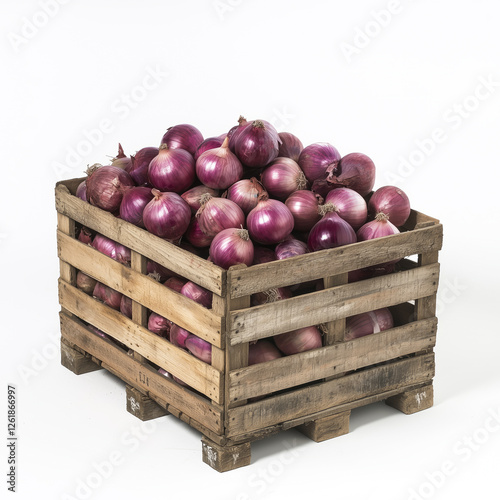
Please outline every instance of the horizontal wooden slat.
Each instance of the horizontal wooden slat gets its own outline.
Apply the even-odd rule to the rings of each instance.
[[[63,338],[87,352],[102,362],[103,368],[111,368],[114,374],[127,383],[144,391],[152,394],[171,404],[178,409],[211,430],[219,434],[223,434],[223,422],[222,411],[205,398],[183,388],[171,380],[156,372],[150,367],[138,362],[111,342],[92,333],[78,320],[70,317],[60,312],[61,332]]]
[[[432,353],[389,363],[324,382],[232,409],[228,411],[228,426],[225,434],[230,437],[260,430],[293,419],[298,419],[307,415],[383,392],[431,381],[434,375],[434,354]]]
[[[316,325],[361,313],[431,295],[437,291],[439,272],[439,264],[435,264],[358,282],[339,286],[271,303],[231,312],[231,322],[230,341],[231,345],[252,341],[311,325]]]
[[[225,271],[212,263],[180,248],[144,230],[118,218],[107,212],[91,205],[71,194],[65,184],[72,185],[72,180],[60,182],[56,186],[56,207],[57,211],[98,232],[122,244],[177,273],[219,295],[225,296]]]
[[[236,297],[248,295],[272,288],[287,286],[300,282],[304,282],[335,275],[405,257],[411,255],[440,249],[442,245],[442,224],[436,225],[368,241],[353,244],[331,249],[314,252],[291,258],[253,266],[233,272],[231,280],[228,284],[228,292],[231,297]]]
[[[210,310],[155,281],[151,278],[121,264],[92,248],[58,231],[58,250],[59,258],[108,286],[124,294],[133,300],[169,319],[180,326],[219,347],[223,347],[222,328],[222,318],[216,315]]]
[[[230,401],[237,401],[259,396],[281,390],[385,361],[433,347],[436,340],[437,318],[433,318],[411,323],[375,334],[329,346],[232,371],[229,375],[229,393]]]
[[[61,306],[85,321],[93,325],[140,354],[146,358],[184,381],[185,383],[219,403],[222,401],[221,383],[222,374],[208,364],[198,359],[134,322],[126,316],[98,301],[60,279],[59,284],[59,297]]]

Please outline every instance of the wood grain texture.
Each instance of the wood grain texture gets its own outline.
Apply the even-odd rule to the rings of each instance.
[[[250,465],[251,461],[251,447],[249,442],[244,443],[237,445],[230,445],[220,446],[204,436],[202,439],[202,461],[218,472],[225,472],[245,466]]]
[[[349,430],[349,423],[351,411],[346,411],[310,421],[295,428],[316,442],[322,442],[343,435],[348,434]]]
[[[79,375],[102,369],[101,366],[93,361],[90,356],[83,354],[72,347],[61,338],[61,364],[66,368],[74,373],[74,374]]]
[[[146,421],[158,418],[169,414],[168,412],[149,397],[130,385],[126,385],[126,407],[127,411],[141,420]]]
[[[409,390],[397,395],[390,397],[386,400],[386,404],[393,407],[406,414],[412,414],[429,408],[433,406],[433,402],[434,392],[432,383],[420,388]]]

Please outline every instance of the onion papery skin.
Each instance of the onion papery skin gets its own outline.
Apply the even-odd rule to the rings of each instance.
[[[127,266],[130,266],[131,260],[131,253],[130,249],[100,234],[96,234],[92,242],[92,247],[111,258]]]
[[[385,214],[379,213],[374,220],[366,223],[357,231],[357,235],[358,241],[364,241],[378,238],[400,233],[399,229],[393,224],[389,220]]]
[[[242,227],[245,223],[245,214],[237,204],[230,200],[223,198],[218,198],[205,195],[202,199],[202,204],[196,215],[201,229],[207,236],[215,237],[220,232],[225,229]]]
[[[279,145],[278,157],[285,157],[290,158],[296,162],[298,162],[299,157],[304,147],[300,139],[293,134],[286,132],[281,132],[278,134],[282,144]]]
[[[164,282],[164,286],[165,286],[179,293],[181,292],[183,286],[185,285],[187,281],[185,278],[181,278],[173,276],[169,278]]]
[[[332,166],[328,168],[328,173],[327,182],[336,187],[347,187],[357,192],[362,196],[365,196],[371,192],[375,182],[375,177],[376,169],[372,160],[366,155],[362,153],[351,153],[341,158],[336,166]]]
[[[147,328],[152,332],[158,335],[163,338],[170,339],[170,330],[172,325],[171,321],[158,314],[152,311],[148,319],[148,324]]]
[[[212,298],[213,294],[208,290],[188,280],[183,286],[180,293],[186,297],[196,302],[206,308],[212,308]]]
[[[143,217],[143,212],[146,205],[153,199],[153,195],[149,187],[140,186],[134,187],[128,190],[124,193],[122,201],[120,205],[120,218],[139,227],[144,228]]]
[[[305,243],[289,235],[285,240],[277,245],[275,249],[275,253],[277,260],[282,260],[284,259],[306,254],[309,250]]]
[[[372,219],[379,213],[384,213],[388,218],[391,223],[397,227],[403,226],[409,217],[411,210],[409,198],[404,191],[394,186],[383,186],[375,191],[371,197],[368,204],[368,211]]]
[[[341,159],[341,155],[335,147],[328,143],[324,142],[320,142],[318,143],[314,143],[304,148],[300,154],[298,161],[299,166],[300,166],[309,182],[313,183],[317,179],[322,179],[326,178],[328,167],[335,167]]]
[[[209,194],[213,197],[217,197],[219,194],[219,190],[210,188],[206,186],[202,185],[198,185],[193,187],[181,194],[181,196],[186,202],[190,207],[193,214],[197,212],[201,206],[201,198],[203,194]]]
[[[230,228],[221,231],[215,236],[210,246],[210,256],[213,263],[224,269],[229,269],[232,265],[243,264],[248,266],[252,265],[254,257],[254,246],[248,235],[248,231],[244,229]]]
[[[270,341],[265,339],[261,339],[255,343],[249,345],[248,366],[280,358],[282,355],[275,345]]]
[[[77,271],[76,284],[77,288],[81,290],[88,295],[92,296],[94,291],[95,286],[97,282],[95,279],[89,276],[81,271]]]
[[[147,263],[146,271],[148,275],[156,273],[160,276],[159,277],[158,281],[163,282],[168,278],[177,275],[174,272],[154,261],[148,260]]]
[[[135,185],[133,178],[125,171],[115,166],[110,165],[99,167],[94,169],[90,167],[88,176],[86,182],[88,199],[91,204],[109,212],[116,212],[120,206],[124,192]]]
[[[100,282],[97,282],[93,292],[93,296],[108,306],[118,311],[120,310],[120,307],[122,295],[121,293],[107,286]]]
[[[132,318],[132,300],[128,297],[126,295],[122,295],[120,305],[120,312],[129,318]]]
[[[241,179],[243,174],[243,167],[240,161],[235,154],[231,152],[228,146],[229,139],[227,137],[220,147],[206,151],[200,155],[196,162],[196,174],[198,178],[204,185],[214,189],[225,189]]]
[[[184,236],[188,241],[192,245],[197,248],[208,248],[213,240],[213,236],[209,236],[204,233],[201,229],[199,225],[199,220],[195,217],[193,217]]]
[[[134,180],[137,185],[144,185],[148,184],[148,171],[150,162],[159,154],[159,148],[153,147],[145,147],[136,152],[136,154],[133,158],[131,167],[129,172],[131,176]]]
[[[225,138],[217,137],[211,137],[204,140],[197,149],[194,156],[195,161],[198,159],[201,154],[208,150],[220,147],[223,143]]]
[[[292,355],[322,347],[322,338],[320,330],[315,325],[273,336],[274,341],[279,350],[286,355]]]
[[[151,185],[163,192],[174,192],[180,194],[190,188],[194,181],[195,177],[195,164],[193,156],[184,149],[176,149],[170,148],[165,144],[161,144],[158,155],[150,162],[148,170],[148,178]]]
[[[177,194],[173,192],[162,192],[152,189],[154,197],[145,207],[143,213],[143,218],[144,224],[148,231],[162,238],[173,240],[180,238],[188,228],[191,218],[191,210],[188,204]]]
[[[254,245],[254,257],[252,265],[254,265],[271,262],[277,260],[274,250],[270,248],[259,245]]]
[[[355,231],[367,222],[367,205],[365,199],[357,192],[348,188],[338,188],[330,191],[327,195],[325,200],[325,204],[331,203],[336,207],[336,211],[340,217],[350,224]]]
[[[271,198],[267,199],[262,199],[255,208],[250,211],[247,217],[247,227],[251,237],[255,242],[267,245],[277,244],[282,241],[291,233],[294,228],[294,219],[292,214],[283,202]]]
[[[242,164],[248,167],[255,168],[264,167],[278,157],[279,145],[279,137],[275,128],[268,122],[264,120],[255,120],[245,125],[235,140],[234,151],[236,155]]]
[[[185,340],[185,345],[188,351],[196,357],[206,363],[211,364],[212,356],[212,348],[211,344],[191,333]]]
[[[243,179],[236,182],[228,188],[228,189],[222,196],[236,203],[243,211],[246,216],[258,203],[261,198],[267,193],[264,187],[254,176],[249,179]]]
[[[254,306],[266,304],[275,302],[281,300],[285,300],[292,297],[292,293],[290,287],[282,287],[278,288],[274,288],[264,291],[255,293],[251,295],[251,305]]]
[[[182,149],[187,151],[194,157],[198,148],[204,140],[203,136],[197,128],[189,124],[181,124],[168,128],[162,139],[161,144],[166,143],[170,149]]]
[[[172,322],[170,329],[170,342],[176,346],[181,348],[186,349],[185,341],[191,333]]]
[[[307,180],[299,165],[292,159],[284,157],[278,157],[268,166],[264,170],[261,175],[261,181],[264,187],[271,197],[275,198],[282,201],[286,200],[289,195],[298,190],[304,190],[307,186]]]
[[[84,226],[80,229],[78,236],[78,241],[88,245],[92,245],[93,237],[94,239],[93,232],[93,231],[88,228]]]
[[[382,308],[380,309],[352,316],[346,319],[345,340],[350,340],[386,330],[392,328],[394,325],[393,316],[388,308]]]
[[[112,159],[111,164],[120,168],[121,168],[130,173],[130,171],[133,165],[133,158],[126,156],[122,147],[120,143],[118,145],[118,153],[116,157]]]
[[[294,192],[286,199],[285,204],[291,213],[294,219],[294,230],[301,232],[309,232],[315,224],[322,218],[318,210],[320,205],[323,203],[323,198],[309,190],[298,190]]]
[[[333,248],[357,242],[355,230],[335,212],[328,212],[310,231],[307,243],[310,251],[318,251],[324,249]]]
[[[234,154],[235,150],[235,143],[239,135],[247,124],[249,123],[241,114],[238,120],[238,125],[233,126],[228,132],[226,136],[229,138],[229,147]]]
[[[75,195],[79,198],[86,202],[88,202],[87,193],[87,187],[86,180],[83,180],[78,186]]]

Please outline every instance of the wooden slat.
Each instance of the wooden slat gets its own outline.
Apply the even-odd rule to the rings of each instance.
[[[111,368],[114,374],[127,383],[143,391],[162,399],[219,435],[223,433],[223,418],[221,412],[205,398],[183,388],[171,380],[156,372],[149,366],[139,363],[109,341],[98,336],[89,331],[79,320],[70,317],[60,312],[61,326],[61,334],[67,340],[102,361],[102,367],[107,369]]]
[[[305,282],[354,270],[402,258],[406,256],[440,249],[442,245],[442,224],[436,224],[432,226],[368,241],[356,243],[336,248],[314,252],[291,258],[258,265],[235,271],[232,279],[228,284],[228,292],[231,297],[243,296],[259,292],[267,289],[286,286],[299,282]]]
[[[416,300],[415,307],[415,311],[416,319],[422,319],[431,317],[435,316],[437,299],[435,291],[432,295],[425,297],[420,298]],[[435,252],[430,252],[419,255],[419,265],[422,266],[430,265],[438,262],[438,251],[433,251]]]
[[[68,217],[62,214],[58,213],[57,216],[58,223],[57,226],[59,231],[70,237],[75,238],[75,222]],[[60,259],[60,274],[61,278],[68,282],[72,284],[76,284],[76,269],[72,266],[65,262]]]
[[[230,437],[259,430],[288,420],[297,419],[330,408],[383,392],[397,389],[430,381],[434,375],[434,354],[433,353],[384,364],[373,368],[362,370],[346,376],[317,384],[240,407],[229,410],[228,427],[225,434]]]
[[[294,355],[232,371],[229,375],[229,392],[230,402],[259,396],[318,380],[322,378],[340,374],[390,360],[435,346],[436,339],[437,319],[431,318],[426,320],[410,323],[406,325],[338,344]]]
[[[323,345],[328,346],[343,341],[344,337],[346,318],[341,318],[324,324],[326,331],[323,336]],[[324,289],[346,284],[348,283],[348,273],[344,273],[336,276],[331,276],[324,278]]]
[[[180,378],[187,384],[217,402],[221,402],[222,397],[221,392],[222,373],[206,363],[198,359],[134,322],[119,312],[103,304],[61,280],[59,280],[59,294],[61,305],[81,319],[93,325],[167,371]]]
[[[171,290],[153,279],[123,265],[117,262],[89,246],[58,232],[58,246],[59,258],[108,286],[124,294],[148,308],[169,319],[180,326],[218,347],[222,347],[222,318],[203,306]]]
[[[144,327],[147,327],[148,319],[148,309],[138,302],[132,300],[132,319],[135,323]],[[147,259],[140,254],[132,250],[131,253],[131,268],[136,271],[142,274],[146,274],[147,270]],[[134,351],[134,358],[140,361],[144,361],[143,357],[136,351]]]
[[[439,263],[431,265],[332,288],[284,300],[236,311],[230,313],[232,329],[229,333],[231,345],[248,342],[311,325],[323,323],[388,306],[431,295],[437,291],[439,272]]]
[[[66,184],[73,187],[72,180],[57,183],[56,190],[56,207],[57,211],[114,240],[179,274],[209,290],[220,295],[225,295],[225,290],[222,289],[224,270],[210,262],[180,248],[146,231],[116,217],[109,213],[91,205],[71,194]]]

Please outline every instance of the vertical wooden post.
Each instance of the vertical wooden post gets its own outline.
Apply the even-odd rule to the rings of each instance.
[[[75,221],[64,215],[58,212],[57,215],[58,229],[65,234],[74,238],[75,236]],[[72,266],[60,260],[60,277],[65,281],[70,284],[74,286],[76,283],[76,278],[77,270]]]
[[[337,320],[326,323],[326,331],[324,334],[323,346],[332,345],[344,341],[345,325],[345,317]],[[326,277],[323,280],[325,289],[345,284],[348,282],[348,272],[334,276]]]
[[[139,325],[147,328],[148,320],[148,309],[141,304],[137,302],[132,300],[132,320]],[[147,261],[145,257],[139,253],[132,250],[131,253],[131,268],[136,271],[145,274],[147,271]],[[140,362],[144,362],[145,358],[134,350],[133,355],[134,359]]]
[[[225,344],[223,344],[222,349],[212,345],[212,366],[220,372],[225,373],[226,362],[225,355]],[[221,322],[226,320],[226,313],[225,306],[226,298],[218,295],[214,293],[212,301],[212,311],[223,318]],[[211,404],[215,404],[223,410],[225,398],[225,381],[223,377],[219,395],[219,401],[222,403],[218,404],[213,399]]]

